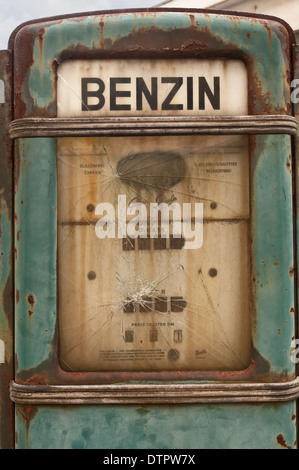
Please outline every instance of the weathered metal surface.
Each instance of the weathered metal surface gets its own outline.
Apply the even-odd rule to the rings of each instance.
[[[56,258],[57,213],[56,158],[56,141],[47,134],[47,138],[20,138],[16,145],[16,287],[17,291],[16,318],[16,340],[17,370],[15,388],[25,386],[29,395],[35,390],[29,386],[47,386],[40,391],[41,399],[47,399],[47,393],[60,393],[46,387],[82,384],[98,385],[97,401],[106,400],[100,389],[106,383],[113,389],[113,383],[123,384],[129,394],[131,382],[152,384],[190,381],[195,386],[204,382],[219,382],[218,392],[232,394],[236,384],[244,385],[249,382],[257,386],[250,391],[258,397],[262,386],[268,384],[270,388],[262,392],[262,398],[277,401],[277,384],[281,384],[284,392],[278,397],[296,399],[297,389],[289,395],[295,379],[295,367],[290,357],[290,345],[295,333],[294,263],[292,215],[291,137],[286,135],[270,135],[250,137],[249,153],[251,192],[251,282],[252,350],[250,366],[240,371],[204,371],[66,372],[61,368],[58,358],[58,336]],[[150,12],[144,11],[70,18],[26,25],[14,36],[15,62],[15,119],[57,118],[56,72],[59,64],[68,59],[74,59],[191,58],[231,58],[245,61],[249,76],[249,115],[278,116],[291,114],[290,86],[291,72],[289,31],[279,22],[268,19],[247,18],[207,12]],[[18,432],[17,447],[90,447],[111,448],[111,439],[116,448],[141,446],[149,443],[155,447],[192,447],[196,448],[239,447],[295,447],[295,401],[287,404],[232,406],[148,407],[147,412],[151,418],[145,422],[138,421],[135,407],[55,407],[18,406],[16,414]],[[61,424],[69,412],[80,424],[82,431],[73,431]],[[47,426],[47,442],[40,440],[40,426]],[[242,400],[250,400],[250,393],[243,391]],[[198,431],[203,425],[209,429],[204,435]],[[170,429],[178,430],[179,444]],[[121,427],[135,430],[129,436]],[[153,426],[150,435],[143,433],[149,426]],[[109,420],[110,426],[106,433],[106,424]],[[163,395],[159,389],[157,399]],[[221,429],[216,437],[215,429]]]
[[[294,141],[294,156],[292,164],[293,166],[293,176],[294,198],[294,225],[295,247],[295,270],[294,274],[296,282],[296,291],[295,295],[296,303],[296,321],[295,338],[298,342],[299,334],[299,330],[298,301],[299,297],[298,284],[299,275],[298,271],[299,261],[299,212],[298,214],[299,206],[299,133],[298,131]],[[299,46],[293,45],[293,78],[296,85],[299,78]],[[299,101],[297,96],[297,100],[293,98],[294,115],[299,123]],[[297,428],[297,441],[299,436],[298,431],[298,425]],[[299,369],[297,362],[297,376]],[[297,342],[295,342],[295,346],[297,346]]]
[[[253,275],[252,290],[256,299],[255,309],[258,314],[254,320],[252,331],[253,351],[252,362],[248,369],[238,372],[223,372],[189,373],[187,377],[183,372],[170,373],[165,377],[157,372],[147,373],[138,372],[129,374],[132,380],[180,380],[217,379],[266,381],[294,379],[294,365],[291,361],[289,351],[286,346],[294,335],[294,302],[293,277],[288,274],[293,263],[292,232],[292,199],[289,170],[287,164],[291,153],[290,138],[286,136],[259,136],[251,160],[252,164],[251,177],[255,195],[251,208],[254,219],[253,248],[252,254],[253,264]],[[17,349],[19,373],[17,381],[38,384],[71,382],[107,383],[127,380],[127,374],[116,373],[94,374],[65,373],[59,366],[56,355],[56,235],[56,186],[53,179],[56,169],[56,150],[55,141],[51,139],[25,139],[19,141],[19,148],[22,156],[20,163],[22,174],[19,184],[16,202],[18,217],[16,248],[22,255],[17,258],[18,273],[17,278],[20,300],[17,306]],[[27,297],[31,294],[35,300],[33,308],[29,307]],[[24,341],[24,337],[34,338],[33,342]],[[273,175],[273,164],[278,171]],[[47,201],[45,206],[39,203],[43,200]],[[34,180],[34,191],[31,185]],[[272,235],[264,236],[265,232]]]
[[[149,13],[139,16],[134,14],[101,16],[101,47],[96,51],[94,42],[90,42],[99,25],[95,17],[45,24],[41,33],[38,26],[25,26],[17,35],[15,44],[16,54],[16,89],[22,84],[22,94],[17,96],[17,118],[31,116],[37,113],[42,116],[51,116],[51,112],[44,112],[56,102],[55,87],[49,87],[49,77],[55,77],[51,66],[63,58],[91,57],[127,56],[138,39],[138,55],[152,57],[153,51],[166,57],[193,56],[195,52],[205,57],[208,49],[210,55],[227,56],[228,49],[234,57],[242,57],[265,96],[261,110],[261,95],[257,100],[257,87],[250,86],[250,106],[253,113],[288,112],[290,104],[288,77],[289,73],[289,55],[287,32],[277,23],[231,18],[225,16],[193,15],[176,13],[176,35],[174,40],[171,13]],[[104,378],[92,373],[84,377],[77,374],[65,374],[55,363],[56,346],[55,325],[56,319],[55,254],[56,205],[55,190],[50,174],[39,169],[41,155],[40,140],[29,139],[19,142],[21,158],[21,178],[18,182],[16,205],[21,225],[18,229],[17,251],[22,250],[23,259],[17,258],[18,271],[17,282],[20,289],[20,302],[16,309],[22,319],[17,334],[17,350],[20,374],[18,380],[42,383],[89,380],[93,382],[125,380],[126,376],[107,373]],[[276,317],[278,330],[284,331],[284,335],[273,335],[267,340],[261,338],[256,342],[253,329],[254,351],[263,350],[268,342],[272,345],[263,360],[258,352],[249,368],[241,373],[231,373],[227,376],[239,380],[255,377],[258,369],[260,377],[280,377],[284,380],[294,377],[294,368],[283,345],[287,338],[293,337],[293,323],[289,317],[293,304],[293,281],[288,274],[293,263],[292,254],[292,230],[288,226],[291,209],[290,180],[285,160],[290,156],[290,139],[286,137],[257,137],[259,151],[253,154],[252,177],[253,187],[255,192],[252,211],[256,224],[253,237],[261,251],[253,262],[254,277],[253,294],[257,299],[256,312],[265,312],[261,320],[267,324],[270,320],[264,309],[270,299],[273,310],[271,320]],[[43,161],[46,166],[50,165],[52,175],[55,170],[55,142],[44,138],[42,142]],[[18,46],[21,36],[24,43],[30,38],[30,46],[35,59],[22,79],[20,71],[29,64],[23,61]],[[36,329],[35,337],[44,338],[42,347],[27,346],[25,355],[24,335],[32,335]],[[52,203],[43,208],[36,226],[37,209],[42,199],[46,187]],[[268,219],[270,233],[275,233],[274,241],[269,249],[270,240],[264,240],[262,226]],[[280,176],[273,179],[269,168],[257,171],[258,166],[273,166],[273,158],[277,159],[276,167]],[[41,272],[48,277],[47,287],[38,292],[41,281],[36,272]],[[276,70],[285,79],[278,84],[271,71],[274,59]],[[197,38],[190,51],[186,52],[186,37]],[[270,216],[274,201],[280,214],[274,221]],[[137,373],[137,377],[156,380],[160,375]],[[31,294],[35,299],[34,308],[28,308],[26,297]],[[206,373],[206,378],[225,377],[225,373]],[[285,287],[283,297],[274,286],[282,282]],[[169,375],[168,380],[187,378],[182,374]],[[44,361],[50,357],[53,365],[51,373]],[[284,249],[282,240],[285,240],[286,252],[281,260],[276,259]],[[26,221],[23,216],[29,193],[33,202],[26,206]],[[205,39],[204,47],[199,47],[198,38]],[[20,102],[26,103],[26,111],[21,112]],[[30,188],[32,177],[35,182],[34,194]],[[258,181],[271,178],[267,186]],[[285,150],[285,155],[279,157],[278,152],[281,148]],[[86,28],[76,29],[81,22],[85,23]],[[269,260],[265,267],[265,254],[269,252]],[[188,379],[199,377],[196,373],[190,375]],[[270,331],[266,326],[257,331]],[[22,269],[26,269],[26,282],[24,278]],[[57,42],[57,27],[61,33]],[[282,224],[281,213],[287,219]],[[155,32],[149,39],[148,31]],[[159,36],[160,48],[155,42]],[[29,262],[33,256],[37,263]],[[260,273],[260,263],[265,270]],[[286,313],[281,316],[281,306]],[[233,24],[234,41],[231,32]],[[40,327],[44,333],[40,337]],[[37,39],[32,42],[35,33]],[[65,53],[68,48],[72,53]],[[39,309],[45,312],[41,315]]]
[[[15,73],[16,95],[16,118],[38,115],[51,117],[56,115],[55,70],[60,63],[68,59],[123,58],[151,58],[192,57],[206,58],[214,55],[223,58],[238,58],[245,61],[252,79],[249,84],[251,97],[249,112],[253,114],[260,113],[284,113],[290,111],[290,104],[288,86],[288,62],[290,55],[287,30],[278,22],[266,20],[249,19],[241,17],[192,12],[188,13],[176,12],[162,12],[124,13],[81,17],[48,23],[24,26],[16,35],[14,45],[16,53],[15,59],[18,66]],[[273,66],[282,68],[281,80],[277,80]]]
[[[262,384],[247,383],[223,384],[216,383],[188,384],[176,384],[144,385],[140,384],[128,385],[67,385],[31,386],[21,385],[11,382],[10,386],[11,398],[15,403],[28,404],[53,404],[66,405],[75,404],[132,404],[136,403],[157,404],[161,403],[165,404],[218,403],[255,403],[272,402],[277,403],[294,401],[299,395],[299,381],[297,377],[294,381]]]
[[[15,118],[34,116],[52,117],[56,116],[56,67],[65,60],[75,59],[148,58],[200,57],[201,59],[215,57],[240,59],[244,61],[252,78],[249,84],[251,98],[249,104],[249,114],[260,114],[289,113],[291,108],[288,84],[290,72],[289,68],[290,50],[288,32],[281,23],[264,19],[251,18],[194,12],[145,12],[139,13],[120,13],[81,17],[53,22],[24,26],[16,35],[14,43],[16,67],[15,72],[16,99],[15,106]],[[281,80],[277,80],[277,68],[281,69]]]
[[[0,195],[1,199],[0,206],[0,286],[1,290],[0,305],[0,375],[1,379],[0,390],[0,448],[5,449],[14,447],[14,437],[13,433],[14,425],[14,408],[9,396],[9,383],[13,376],[13,307],[14,303],[13,284],[13,174],[12,151],[12,143],[8,136],[8,125],[12,118],[11,93],[11,55],[9,51],[0,51],[0,129],[1,133],[0,146]]]
[[[297,135],[297,122],[294,117],[285,115],[246,116],[207,117],[191,119],[177,118],[132,118],[128,119],[90,118],[71,118],[67,119],[61,118],[27,118],[13,121],[10,125],[10,138],[33,137],[55,137],[105,135],[109,136],[132,135],[161,135],[165,134],[172,135],[241,135],[248,134],[252,135],[261,134],[284,134]]]
[[[17,367],[21,369],[27,369],[32,362],[41,363],[45,357],[45,349],[49,353],[55,332],[56,312],[56,163],[55,159],[56,147],[54,139],[34,139],[19,142],[18,147],[20,158],[18,162],[18,171],[20,176],[24,174],[26,178],[20,178],[17,187],[15,206],[17,216],[15,220],[15,245],[17,289],[16,316]]]
[[[271,357],[272,367],[282,370],[285,366],[285,374],[287,374],[287,362],[291,366],[288,348],[295,333],[295,322],[294,315],[295,301],[294,297],[293,254],[293,237],[291,233],[293,226],[292,219],[293,215],[291,173],[289,166],[292,154],[291,139],[285,137],[280,140],[279,136],[270,136],[266,138],[258,136],[255,143],[255,151],[252,163],[252,194],[254,194],[253,207],[253,229],[252,248],[254,255],[252,270],[252,280],[255,287],[255,312],[254,329],[259,352],[264,359]],[[280,168],[277,172],[273,172],[273,167]],[[269,316],[261,314],[260,312],[269,312]],[[273,325],[281,323],[276,330]],[[288,349],[282,347],[283,342]],[[262,231],[256,231],[259,226]],[[290,368],[294,370],[294,363]],[[271,329],[269,322],[273,324]],[[276,269],[281,267],[281,271]]]
[[[293,163],[294,193],[294,206],[295,210],[294,217],[294,225],[296,230],[295,233],[297,237],[296,241],[297,269],[299,265],[299,253],[298,249],[299,243],[299,212],[298,214],[299,206],[299,133],[298,131],[294,140],[294,150],[295,148]],[[294,68],[294,73],[293,77],[297,88],[298,81],[299,79],[299,45],[294,46],[293,52]],[[298,124],[299,120],[299,100],[297,95],[297,99],[295,99],[293,104],[294,108],[294,115]],[[296,337],[298,340],[298,326],[299,318],[297,309],[297,324]],[[299,297],[298,284],[297,286],[297,303]],[[295,273],[298,282],[298,275],[299,273]]]
[[[17,448],[48,449],[184,449],[296,449],[295,402],[287,404],[229,405],[149,406],[118,406],[108,405],[104,407],[94,406],[76,407],[16,406],[16,419],[18,431]]]

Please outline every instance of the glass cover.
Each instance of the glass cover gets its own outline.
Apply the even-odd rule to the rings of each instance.
[[[58,200],[58,284],[60,349],[59,353],[61,366],[67,371],[150,371],[241,370],[249,366],[251,355],[250,309],[250,225],[248,136],[141,136],[137,137],[91,137],[61,138],[57,140]]]

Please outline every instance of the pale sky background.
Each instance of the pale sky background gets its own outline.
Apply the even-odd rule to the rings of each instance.
[[[143,8],[152,7],[162,2],[159,0],[39,0],[0,0],[0,50],[7,49],[7,45],[9,37],[12,32],[17,26],[26,21],[46,17],[74,13],[114,9]]]

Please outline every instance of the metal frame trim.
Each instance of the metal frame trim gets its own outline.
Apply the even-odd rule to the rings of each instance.
[[[16,384],[13,380],[10,384],[10,397],[13,402],[25,404],[66,404],[134,404],[138,403],[151,404],[156,403],[160,404],[175,403],[228,403],[287,402],[295,400],[299,397],[299,377],[290,382],[276,383],[237,383],[221,384],[217,383],[209,384],[205,383],[199,384],[125,384],[103,385],[52,385],[40,386]]]
[[[25,118],[12,121],[9,127],[9,134],[11,139],[29,137],[51,137],[105,135],[134,135],[142,133],[143,135],[162,134],[215,134],[219,135],[238,134],[282,134],[297,135],[297,120],[293,116],[283,115],[256,115],[254,116],[209,116],[190,118],[161,117],[107,118],[39,118]]]

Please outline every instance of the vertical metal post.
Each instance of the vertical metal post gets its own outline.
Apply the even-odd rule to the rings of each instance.
[[[10,449],[14,447],[14,407],[9,397],[9,383],[13,377],[14,364],[13,357],[13,314],[14,310],[13,241],[13,171],[12,145],[8,135],[8,125],[12,118],[12,90],[11,55],[10,51],[0,51],[0,166],[0,286],[1,290],[0,307],[0,449]]]
[[[298,339],[299,328],[298,305],[299,294],[298,289],[298,285],[299,273],[297,272],[299,265],[299,261],[298,256],[299,252],[298,248],[299,236],[299,215],[298,211],[299,207],[299,129],[294,139],[294,150],[293,173],[294,195],[294,228],[295,232],[294,236],[295,244],[295,253],[294,260],[297,265],[297,269],[294,270],[296,283],[295,284],[295,296],[297,316],[296,321],[295,338]],[[299,92],[296,91],[299,90],[299,45],[293,45],[293,80],[291,94],[294,114],[299,124]],[[298,417],[299,405],[299,400],[297,400],[297,415]],[[298,430],[298,424],[297,427],[297,443],[299,435]],[[297,364],[297,376],[299,371],[299,364]]]

